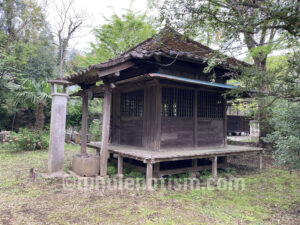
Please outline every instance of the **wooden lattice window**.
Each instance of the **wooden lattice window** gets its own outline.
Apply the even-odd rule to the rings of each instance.
[[[194,91],[189,89],[172,88],[168,87],[163,87],[162,92],[162,116],[165,117],[193,117],[194,99]]]
[[[224,118],[224,112],[225,102],[223,97],[221,93],[209,92],[199,91],[198,94],[198,117],[207,118]]]
[[[142,90],[138,91],[134,91],[134,92],[123,93],[121,96],[121,102],[122,116],[127,117],[141,117],[143,116],[144,102],[144,91]]]

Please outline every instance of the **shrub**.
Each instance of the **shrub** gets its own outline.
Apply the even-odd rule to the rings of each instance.
[[[20,129],[18,133],[12,132],[8,135],[7,143],[6,143],[10,149],[19,150],[26,150],[24,151],[36,150],[47,149],[49,145],[49,137],[48,132],[44,131],[33,131],[26,128],[22,129]]]
[[[101,131],[100,120],[96,119],[94,119],[90,125],[89,127],[89,131],[92,135],[92,141],[101,141]]]
[[[287,166],[291,168],[300,169],[300,115],[299,113],[300,109],[300,105],[297,103],[293,103],[284,101],[282,102],[278,102],[276,106],[272,110],[272,116],[269,120],[271,125],[273,129],[273,132],[267,135],[267,137],[263,139],[265,142],[273,144],[275,151],[273,155],[275,159],[277,164]]]
[[[107,168],[107,173],[110,175],[115,175],[117,172],[117,170],[114,165],[110,164],[109,164]]]

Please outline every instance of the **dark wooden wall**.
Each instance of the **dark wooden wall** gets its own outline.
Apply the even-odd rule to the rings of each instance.
[[[172,118],[163,117],[162,119],[161,132],[161,148],[180,147],[192,147],[194,146],[193,137],[194,132],[193,128],[194,126],[194,122],[193,118],[180,118],[176,117]]]
[[[224,137],[225,139],[224,132],[224,120],[222,119],[202,119],[198,118],[198,124],[197,143],[198,147],[215,146],[220,146],[224,145]]]
[[[111,136],[111,143],[116,144],[129,145],[143,147],[144,149],[157,151],[176,147],[201,147],[224,146],[226,143],[226,118],[198,118],[197,111],[197,90],[206,90],[193,87],[189,88],[195,92],[194,115],[192,118],[173,117],[162,117],[161,113],[162,95],[162,88],[169,85],[159,83],[161,82],[155,80],[146,82],[141,86],[139,86],[134,84],[127,86],[131,88],[115,88],[113,92],[112,117]],[[121,102],[120,97],[122,93],[130,91],[140,90],[144,89],[144,111],[142,117],[123,117],[121,114]],[[177,84],[178,89],[182,87]]]
[[[121,110],[121,94],[124,92],[128,92],[128,91],[116,88],[113,92],[112,108],[111,137],[111,142],[114,144],[119,144],[137,146],[142,147],[143,121],[143,117],[126,117],[122,115]],[[135,90],[141,90],[141,88],[135,88],[137,89],[132,89]]]
[[[152,150],[159,150],[160,148],[161,125],[161,87],[159,83],[157,82],[153,82],[146,86],[144,90],[144,106],[143,129],[143,135],[142,140],[143,146],[145,149]]]

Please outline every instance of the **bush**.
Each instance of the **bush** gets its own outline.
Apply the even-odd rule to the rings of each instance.
[[[47,149],[49,146],[49,137],[48,132],[44,131],[33,131],[26,128],[22,129],[20,129],[18,133],[12,132],[7,136],[8,138],[6,143],[10,149],[18,150],[22,151],[23,150],[28,151],[32,150],[36,150]]]
[[[92,135],[92,141],[101,141],[101,131],[100,120],[96,119],[94,119],[90,125],[89,127],[89,131]]]
[[[297,103],[292,103],[285,101],[283,102],[279,102],[272,110],[272,115],[269,121],[273,129],[272,133],[267,135],[267,137],[263,139],[265,142],[273,144],[275,151],[273,156],[278,164],[287,166],[291,168],[300,169],[300,115],[299,113],[300,109],[300,105]]]

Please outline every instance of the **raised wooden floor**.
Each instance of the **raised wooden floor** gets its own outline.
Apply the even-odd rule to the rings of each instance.
[[[262,156],[264,149],[255,147],[247,146],[243,146],[229,145],[225,147],[213,148],[194,148],[166,149],[159,151],[151,151],[136,147],[120,145],[109,145],[108,148],[109,152],[118,155],[117,165],[118,163],[118,174],[121,178],[123,175],[123,165],[126,162],[123,162],[123,158],[129,158],[141,161],[146,164],[146,168],[144,167],[138,167],[146,173],[146,181],[147,189],[152,189],[152,177],[160,177],[166,175],[182,173],[187,172],[194,172],[199,171],[203,169],[212,169],[212,177],[215,178],[217,177],[217,167],[227,166],[223,164],[218,164],[218,157],[255,152],[259,153],[259,168],[262,169]],[[164,170],[160,170],[160,162],[181,160],[185,160],[187,159],[192,160],[192,167],[187,167],[178,169]],[[198,166],[197,160],[202,158],[211,158],[212,162],[211,166],[207,165],[203,166]],[[93,142],[86,145],[97,150],[98,154],[100,153],[101,143],[99,142]]]
[[[198,148],[187,148],[173,149],[175,148],[169,149],[163,149],[160,151],[152,151],[144,150],[141,148],[129,146],[119,145],[109,145],[109,151],[112,153],[119,154],[123,156],[141,161],[145,163],[155,163],[160,162],[181,160],[188,159],[205,158],[209,158],[215,156],[226,156],[230,155],[247,153],[252,152],[261,152],[265,149],[249,146],[226,145],[228,147]],[[87,144],[87,146],[96,149],[100,150],[101,142],[92,142]]]

